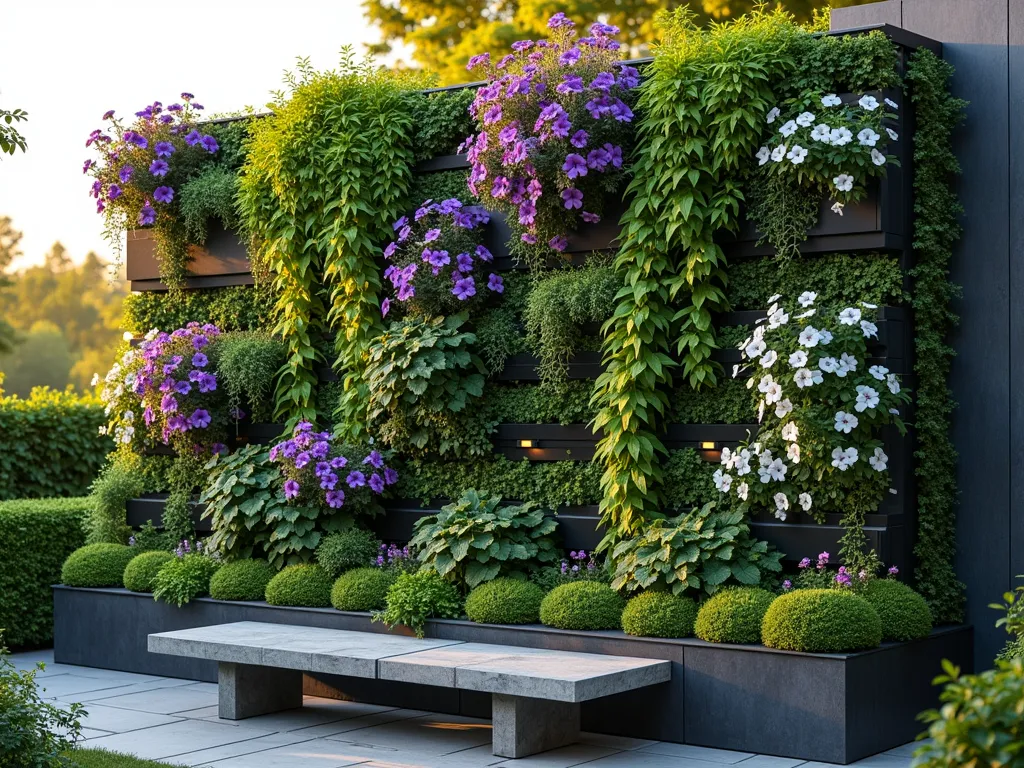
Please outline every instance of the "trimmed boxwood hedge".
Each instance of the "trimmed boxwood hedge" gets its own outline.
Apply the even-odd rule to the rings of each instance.
[[[332,588],[330,597],[332,605],[338,610],[353,611],[373,611],[385,609],[388,589],[396,581],[398,574],[396,570],[389,568],[364,567],[347,571],[336,580]]]
[[[128,564],[124,570],[123,579],[125,588],[133,592],[152,593],[155,587],[155,579],[158,572],[165,564],[175,557],[172,553],[164,551],[147,551],[136,555]]]
[[[209,591],[212,598],[220,600],[241,601],[258,601],[264,599],[267,585],[278,572],[268,561],[255,559],[244,559],[225,564],[211,578]]]
[[[835,589],[800,589],[776,598],[765,615],[762,627],[762,641],[765,646],[778,649],[806,652],[850,652],[877,647],[882,642],[882,624],[877,612],[866,600],[847,590]]]
[[[924,598],[907,585],[891,579],[877,579],[870,582],[861,595],[877,612],[881,620],[883,640],[892,641],[909,641],[927,637],[932,629],[932,616],[928,605]]]
[[[622,627],[626,634],[641,637],[652,637],[675,638],[692,636],[697,613],[697,606],[694,600],[688,597],[674,595],[668,592],[644,592],[629,600],[621,618]]]
[[[4,630],[3,639],[8,646],[15,647],[46,644],[53,639],[53,606],[51,585],[60,582],[62,565],[69,555],[85,542],[84,525],[92,509],[88,498],[59,498],[5,501],[0,503],[0,585],[0,627]]]
[[[775,595],[767,590],[755,587],[743,587],[720,591],[704,603],[697,614],[695,626],[695,633],[697,637],[708,642],[721,643],[758,643],[761,639],[763,618],[769,607],[775,599]]]
[[[465,611],[469,619],[477,623],[504,624],[514,625],[536,623],[539,619],[540,606],[545,596],[544,591],[534,583],[512,578],[500,578],[484,583],[472,590],[466,598]]]
[[[123,587],[123,573],[128,564],[137,554],[136,550],[126,545],[109,543],[98,543],[84,546],[72,552],[65,562],[61,570],[61,584],[74,587]]]
[[[600,582],[586,581],[578,581],[561,585],[550,592],[543,600],[540,607],[540,619],[543,624],[561,629],[574,630],[599,630],[616,629],[621,626],[621,619],[625,604],[624,599],[608,585]]]
[[[329,607],[331,603],[332,582],[328,573],[316,564],[301,564],[287,567],[271,579],[266,588],[265,593],[266,602],[272,605],[302,607]]]

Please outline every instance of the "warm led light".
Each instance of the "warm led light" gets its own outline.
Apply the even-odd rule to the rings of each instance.
[[[523,448],[534,448],[534,441],[530,439],[522,439],[518,441],[518,447]]]
[[[716,446],[716,443],[711,441],[701,441],[700,446],[701,450],[715,450]]]

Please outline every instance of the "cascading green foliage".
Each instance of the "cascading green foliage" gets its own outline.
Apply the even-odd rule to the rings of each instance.
[[[358,63],[351,49],[343,47],[339,69],[316,73],[307,60],[300,60],[296,72],[285,77],[291,94],[277,93],[272,116],[253,122],[238,196],[243,224],[261,246],[254,260],[270,269],[278,296],[276,333],[289,343],[289,359],[279,372],[275,413],[292,424],[301,419],[315,420],[316,363],[321,362],[315,343],[328,328],[336,332],[337,367],[344,386],[340,410],[342,431],[355,435],[364,427],[358,416],[369,394],[361,378],[367,342],[380,331],[378,246],[400,213],[412,180],[414,120],[411,90],[419,84],[415,75],[375,69],[368,63]]]
[[[596,455],[604,464],[602,508],[610,539],[637,533],[644,518],[656,514],[661,501],[659,456],[667,452],[657,436],[658,423],[665,415],[672,376],[671,344],[676,340],[684,375],[694,388],[716,384],[717,378],[710,356],[715,344],[711,312],[725,307],[725,259],[713,238],[717,231],[736,227],[742,195],[739,182],[757,148],[767,112],[774,104],[772,88],[794,65],[789,49],[794,38],[804,33],[785,14],[757,11],[731,23],[698,30],[685,8],[662,17],[663,44],[647,70],[639,101],[639,146],[628,191],[632,204],[623,218],[622,244],[613,266],[622,282],[613,318],[606,324],[604,349],[607,369],[597,381],[594,398],[603,407],[593,425],[605,432]],[[685,297],[688,304],[677,310],[677,302]]]
[[[925,48],[913,54],[907,74],[917,117],[917,130],[914,137],[915,255],[913,302],[916,326],[915,344],[917,463],[918,532],[915,548],[917,589],[926,598],[936,623],[961,621],[963,616],[964,585],[955,578],[956,451],[949,437],[950,416],[955,406],[947,381],[954,352],[946,338],[959,319],[950,309],[951,302],[959,293],[959,287],[949,281],[949,268],[954,246],[962,232],[957,218],[962,211],[953,185],[960,169],[951,147],[951,133],[962,120],[965,102],[950,95],[947,86],[953,68]]]

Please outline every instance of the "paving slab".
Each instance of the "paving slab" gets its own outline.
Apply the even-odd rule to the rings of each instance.
[[[384,712],[366,715],[314,726],[302,729],[302,733],[318,738],[325,738],[342,734],[348,734],[363,729],[400,721],[427,716],[432,713],[417,710],[399,709],[392,709]],[[354,739],[358,737],[353,734],[350,738]]]
[[[656,744],[660,742],[654,740],[642,739],[630,737],[597,733],[583,731],[580,735],[580,742],[609,748],[621,751],[627,751],[640,749],[647,746]]]
[[[737,768],[794,768],[801,767],[805,764],[804,760],[773,756],[761,755],[756,755],[737,764]]]
[[[341,768],[345,766],[361,765],[365,763],[365,759],[358,756],[346,755],[341,743],[324,740],[312,740],[290,745],[278,747],[209,763],[212,768]]]
[[[622,752],[592,761],[586,764],[588,768],[721,768],[722,764],[703,760],[645,752],[635,751]]]
[[[491,725],[489,721],[457,716],[430,715],[361,729],[327,737],[327,739],[346,743],[354,747],[386,748],[425,757],[440,756],[478,746],[490,745],[492,740]]]
[[[618,753],[620,751],[590,744],[579,743],[526,757],[501,761],[493,765],[508,768],[568,768],[586,763]]]
[[[81,722],[84,727],[112,733],[122,733],[177,722],[183,718],[166,715],[113,707],[95,703],[89,703],[86,707],[87,715],[82,718]],[[68,706],[69,702],[60,701],[59,705]]]
[[[163,689],[182,687],[188,687],[198,685],[195,681],[179,679],[159,678],[153,681],[140,683],[130,683],[113,688],[98,688],[94,690],[72,695],[67,697],[70,700],[88,704],[88,703],[114,697]]]
[[[108,697],[99,700],[104,706],[168,715],[218,704],[218,696],[215,685],[201,683],[196,683],[191,685],[156,688],[145,691],[120,695],[113,693]]]
[[[301,708],[252,717],[242,720],[232,721],[220,719],[216,710],[209,714],[201,715],[202,719],[233,724],[239,727],[249,727],[277,731],[293,731],[337,724],[352,720],[362,720],[367,717],[398,710],[397,708],[309,696],[305,696]],[[317,738],[327,735],[326,733],[318,733],[307,738]],[[407,716],[421,716],[428,713],[416,712]],[[405,719],[401,716],[391,719]]]
[[[730,765],[736,764],[754,756],[753,753],[725,750],[665,742],[658,742],[652,745],[642,748],[641,751],[672,756]]]
[[[127,688],[127,684],[116,681],[108,681],[68,674],[63,674],[38,680],[38,687],[40,696],[45,699],[58,699],[65,700],[71,697],[76,700],[76,696],[102,691],[113,691]]]
[[[270,734],[252,729],[241,730],[228,725],[191,720],[183,720],[177,722],[137,731],[113,735],[91,740],[88,746],[132,754],[145,759],[157,760],[247,740]]]
[[[294,733],[274,733],[214,747],[192,751],[169,758],[165,760],[168,764],[183,766],[207,766],[227,759],[250,755],[275,748],[312,741],[312,738]]]

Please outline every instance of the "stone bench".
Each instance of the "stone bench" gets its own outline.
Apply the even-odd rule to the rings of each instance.
[[[580,702],[669,681],[671,670],[668,661],[538,649],[253,622],[242,622],[148,635],[149,652],[218,661],[219,717],[236,720],[302,706],[302,673],[323,673],[437,686],[492,694],[493,754],[514,759],[577,742],[580,732]]]

